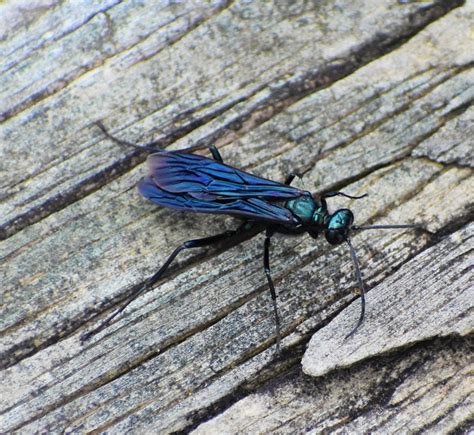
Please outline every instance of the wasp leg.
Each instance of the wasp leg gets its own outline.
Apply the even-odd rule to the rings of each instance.
[[[273,304],[275,320],[276,335],[277,345],[277,352],[279,352],[281,339],[280,319],[277,306],[277,297],[271,275],[269,259],[269,255],[270,241],[274,231],[267,229],[266,236],[264,244],[264,269],[267,279],[270,291]]]
[[[155,141],[142,145],[138,145],[118,138],[111,134],[106,128],[101,121],[97,121],[95,124],[99,127],[105,136],[109,139],[123,146],[131,147],[142,150],[150,152],[156,152],[162,150],[159,147],[161,141]]]
[[[216,147],[215,145],[210,145],[208,148],[211,153],[213,158],[217,161],[221,163],[223,163],[223,159],[220,153]]]
[[[295,172],[291,172],[287,177],[284,183],[286,185],[290,185],[294,179],[295,177],[302,178],[302,175],[299,173]]]
[[[188,249],[203,247],[215,244],[232,237],[246,230],[245,225],[241,225],[235,230],[229,230],[214,236],[207,237],[199,239],[189,240],[185,242],[180,246],[176,248],[157,272],[148,279],[146,281],[143,286],[140,287],[132,293],[124,303],[113,313],[103,321],[94,329],[82,335],[81,341],[85,341],[102,330],[133,301],[146,290],[153,286],[162,276],[179,253]]]

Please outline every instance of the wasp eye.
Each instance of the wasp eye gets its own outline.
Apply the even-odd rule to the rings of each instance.
[[[345,240],[344,236],[344,232],[340,230],[327,230],[325,233],[326,240],[332,245],[336,245],[340,244]]]
[[[345,241],[350,229],[354,219],[353,213],[348,209],[341,209],[332,214],[329,220],[325,234],[326,240],[331,244],[335,245],[340,244]]]

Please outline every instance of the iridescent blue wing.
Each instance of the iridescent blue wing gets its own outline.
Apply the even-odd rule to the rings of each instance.
[[[215,201],[208,201],[196,198],[186,193],[171,193],[160,188],[152,177],[146,177],[139,182],[138,187],[140,193],[146,198],[159,205],[179,210],[197,212],[219,214],[226,214],[253,220],[263,220],[269,222],[294,225],[300,223],[288,209],[258,198],[234,199],[230,199]]]
[[[243,198],[288,199],[298,197],[308,193],[305,191],[273,181],[258,177],[211,159],[197,155],[168,152],[159,152],[148,156],[149,170],[149,176],[153,179],[157,186],[166,191],[179,194],[184,193],[198,199],[210,201],[221,199],[232,199]]]

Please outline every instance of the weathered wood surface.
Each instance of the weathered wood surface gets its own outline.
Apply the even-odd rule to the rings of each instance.
[[[1,432],[188,431],[215,416],[196,430],[202,433],[325,430],[354,431],[468,431],[474,413],[472,370],[472,249],[474,94],[474,1],[397,2],[376,0],[359,2],[213,2],[87,2],[4,2],[0,5],[1,219],[2,275],[0,425]],[[338,188],[353,194],[369,192],[367,200],[331,200],[331,207],[350,206],[358,222],[426,223],[422,231],[363,232],[353,237],[369,288],[367,320],[355,336],[341,342],[356,320],[359,302],[352,291],[355,284],[347,247],[329,247],[322,239],[274,237],[272,248],[272,272],[278,291],[283,333],[283,354],[275,357],[272,309],[262,269],[262,236],[224,250],[184,254],[161,284],[133,303],[115,323],[83,346],[78,339],[147,278],[180,242],[236,226],[232,219],[178,213],[158,208],[141,199],[133,187],[146,170],[143,153],[122,148],[104,138],[92,123],[99,119],[115,134],[137,143],[159,138],[161,145],[175,149],[216,143],[227,163],[278,180],[294,169],[305,175],[299,184],[314,192]],[[306,345],[315,331],[324,370],[319,378],[304,375],[300,365]],[[319,359],[314,347],[304,360]]]
[[[345,340],[347,328],[347,318],[357,318],[357,308],[354,303],[346,311],[349,316],[340,315],[326,327],[316,333],[311,340],[303,361],[303,369],[305,373],[316,376],[321,376],[337,367],[347,367],[363,359],[382,354],[387,351],[409,346],[415,343],[435,337],[456,336],[464,336],[474,329],[474,316],[470,315],[474,309],[474,300],[472,293],[472,277],[464,272],[473,268],[473,258],[469,255],[473,244],[472,240],[474,225],[455,232],[452,236],[421,253],[386,280],[367,296],[367,302],[372,309],[360,331],[351,340]],[[409,317],[400,313],[410,313]],[[416,288],[416,296],[412,295]],[[371,340],[366,340],[370,334]]]

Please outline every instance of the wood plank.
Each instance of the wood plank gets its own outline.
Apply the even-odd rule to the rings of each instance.
[[[1,99],[6,102],[0,134],[4,177],[1,227],[5,237],[96,190],[118,174],[125,172],[137,161],[123,158],[123,150],[103,139],[91,123],[101,118],[116,133],[131,127],[126,136],[135,142],[152,135],[166,145],[211,120],[217,121],[206,135],[208,143],[236,129],[244,132],[305,95],[342,77],[403,41],[431,21],[462,2],[458,0],[436,1],[426,7],[411,5],[391,7],[392,1],[365,0],[357,6],[347,1],[343,8],[300,2],[291,7],[256,3],[252,5],[217,1],[170,4],[148,1],[142,4],[109,2],[86,5],[79,11],[68,3],[60,4],[44,17],[42,8],[31,13],[39,16],[29,25],[24,48],[19,36],[9,39],[4,51],[21,59],[7,59],[0,89],[4,89]]]
[[[2,431],[37,432],[63,431],[156,432],[187,431],[270,380],[281,392],[305,387],[291,375],[277,377],[278,373],[299,371],[302,350],[315,331],[347,321],[343,310],[356,298],[351,260],[345,246],[330,248],[322,239],[274,237],[272,248],[272,273],[278,292],[283,335],[281,356],[275,356],[274,318],[262,267],[262,237],[204,252],[184,254],[158,286],[135,301],[112,325],[83,346],[79,339],[157,269],[174,247],[186,240],[236,226],[235,220],[212,216],[198,216],[161,209],[141,199],[133,187],[144,173],[143,154],[123,149],[105,139],[91,122],[100,118],[119,136],[135,141],[156,137],[173,149],[217,143],[227,163],[279,181],[294,169],[305,174],[296,184],[312,191],[339,189],[351,194],[370,193],[365,200],[331,199],[330,208],[351,207],[358,222],[426,223],[423,231],[360,233],[353,237],[371,295],[388,285],[413,261],[425,261],[427,249],[442,249],[450,239],[454,250],[462,249],[462,238],[449,238],[472,219],[472,163],[468,144],[458,130],[470,120],[473,97],[472,50],[468,50],[474,13],[474,2],[429,2],[409,4],[367,0],[360,6],[346,1],[341,9],[334,5],[203,2],[166,5],[160,3],[91,3],[88,10],[68,10],[68,1],[18,17],[8,26],[2,83],[5,119],[0,127],[2,172],[2,267],[0,425]],[[409,356],[393,344],[397,368],[377,371],[372,410],[383,401],[384,375],[396,375],[409,366],[439,367],[439,379],[448,379],[455,366],[446,359],[422,358],[438,345],[429,335]],[[469,402],[456,392],[448,404],[458,404],[455,415],[435,406],[427,424],[454,416],[444,427],[456,428],[468,421]],[[386,356],[364,351],[375,360],[346,370],[356,390]],[[349,409],[339,423],[348,428],[383,427],[370,411],[359,421]],[[334,401],[345,392],[342,375],[330,373],[317,382],[335,388]],[[285,422],[296,418],[296,428],[310,427],[311,417],[296,407]],[[439,349],[458,360],[461,374],[468,364],[442,340]],[[406,392],[426,377],[406,377]],[[369,331],[361,329],[360,340],[370,341]],[[458,345],[466,350],[471,332]],[[320,427],[332,427],[330,413]],[[402,316],[409,317],[412,305],[406,304]],[[455,270],[462,281],[469,271]],[[401,412],[394,428],[409,414]],[[0,6],[15,11],[14,2]]]
[[[426,345],[415,347],[397,355],[366,362],[347,370],[341,370],[317,379],[303,375],[298,367],[286,375],[278,378],[244,398],[215,418],[199,426],[192,434],[243,433],[274,433],[288,434],[305,432],[318,433],[326,432],[345,433],[401,433],[424,430],[428,433],[470,432],[472,426],[467,419],[473,408],[473,390],[472,337],[464,339],[449,337]]]
[[[314,376],[321,376],[338,368],[350,366],[364,359],[389,352],[437,337],[466,336],[474,330],[474,281],[472,275],[465,272],[474,268],[474,257],[472,253],[474,249],[473,235],[474,227],[472,224],[456,232],[446,239],[423,252],[401,267],[398,271],[368,294],[367,303],[371,308],[359,332],[347,339],[344,332],[357,316],[360,309],[359,304],[352,304],[332,322],[312,337],[302,362],[304,373]]]

